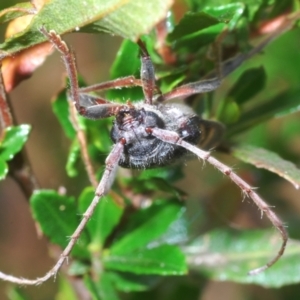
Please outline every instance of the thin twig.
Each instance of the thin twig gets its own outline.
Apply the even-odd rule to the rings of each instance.
[[[2,73],[2,67],[0,64],[0,123],[1,137],[2,135],[2,131],[6,128],[13,125],[13,120],[8,103],[7,96],[5,90],[3,78]]]
[[[261,212],[266,214],[267,218],[270,220],[274,227],[278,230],[280,234],[282,239],[282,243],[280,248],[275,257],[268,262],[263,266],[248,272],[249,275],[255,275],[262,272],[276,263],[283,254],[285,250],[288,239],[288,235],[283,223],[277,216],[270,208],[267,204],[254,190],[251,186],[240,177],[230,168],[226,165],[216,159],[212,157],[210,152],[204,151],[189,143],[185,141],[176,133],[168,130],[164,130],[159,128],[148,128],[147,131],[148,133],[165,142],[181,146],[193,153],[198,157],[204,161],[206,161],[216,168],[225,175],[229,177],[241,190],[246,196],[250,197],[257,206],[261,211]]]
[[[89,155],[88,152],[87,142],[84,130],[81,127],[78,121],[78,116],[77,111],[72,101],[68,101],[69,105],[70,117],[71,122],[73,126],[76,131],[77,138],[79,142],[82,159],[88,176],[90,182],[94,188],[96,188],[98,184],[94,169]]]
[[[116,170],[118,166],[118,162],[120,158],[123,151],[124,145],[124,141],[120,141],[120,142],[116,144],[109,155],[106,160],[106,167],[104,173],[100,182],[96,190],[95,196],[91,203],[85,212],[81,221],[75,231],[72,235],[68,244],[62,253],[59,259],[56,263],[54,267],[44,276],[33,280],[17,277],[0,272],[0,279],[11,282],[16,284],[25,285],[37,285],[41,284],[46,281],[52,277],[56,277],[57,272],[59,271],[63,264],[67,259],[85,227],[87,223],[91,217],[98,203],[104,195],[108,192],[115,177]]]
[[[21,189],[28,200],[32,194],[34,190],[38,188],[37,180],[33,172],[28,159],[25,149],[24,148],[14,156],[13,159],[8,162],[9,166],[9,175],[14,179]],[[12,109],[4,87],[2,73],[0,70],[0,114],[1,136],[6,127],[12,126],[16,123]]]

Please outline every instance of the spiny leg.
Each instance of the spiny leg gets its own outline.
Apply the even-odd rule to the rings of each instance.
[[[68,244],[64,250],[60,258],[54,267],[48,272],[46,276],[49,274],[50,277],[55,276],[61,267],[64,262],[70,254],[86,225],[92,216],[95,209],[97,205],[103,196],[107,194],[114,180],[117,167],[118,167],[118,162],[120,158],[124,148],[125,140],[121,140],[116,144],[108,156],[105,163],[105,169],[101,179],[95,193],[95,196],[91,203],[85,212],[81,221],[76,229],[72,235]]]
[[[67,71],[70,82],[70,95],[73,102],[74,100],[74,104],[77,110],[80,111],[80,105],[79,88],[77,78],[77,70],[75,61],[75,57],[71,50],[69,49],[67,45],[55,31],[51,30],[48,32],[44,26],[40,30],[44,35],[55,47],[62,55],[63,60]]]
[[[124,77],[105,82],[97,84],[92,85],[87,87],[79,88],[79,91],[83,93],[88,93],[88,92],[105,90],[112,89],[116,89],[125,87],[129,87],[142,86],[142,81],[139,79],[137,79],[133,76],[126,76],[128,77]]]
[[[259,53],[274,40],[282,34],[283,32],[288,30],[291,26],[291,20],[288,21],[281,27],[279,31],[274,32],[268,36],[258,44],[252,48],[249,52],[237,54],[237,55],[222,62],[219,67],[221,71],[222,75],[222,78],[224,78],[233,72],[238,68],[247,60],[251,58],[255,55]],[[204,77],[209,78],[214,78],[220,71],[217,70],[217,72],[214,70],[209,73]]]
[[[153,101],[153,97],[155,92],[161,93],[159,89],[156,85],[155,78],[155,72],[153,64],[149,54],[144,43],[140,40],[138,40],[137,43],[139,45],[141,52],[141,75],[142,87],[145,99],[145,103],[151,105]]]
[[[226,34],[225,30],[223,33],[221,33],[213,45],[212,48],[214,54],[215,64],[215,73],[216,73],[215,77],[186,84],[183,85],[176,88],[171,91],[164,94],[157,100],[161,102],[166,101],[176,98],[185,98],[192,95],[204,93],[212,91],[217,89],[220,85],[222,81],[223,76],[222,71],[222,65],[221,61],[222,57],[221,50],[221,42]]]
[[[87,87],[79,88],[77,78],[77,70],[75,61],[75,57],[71,50],[69,49],[67,45],[55,31],[51,30],[49,32],[42,26],[41,31],[62,55],[70,80],[71,97],[77,106],[79,103],[78,93],[84,93],[103,90],[119,88],[126,87],[141,86],[143,82],[139,79],[137,79],[133,76],[129,76],[97,84],[93,85]]]
[[[159,89],[156,85],[155,80],[155,72],[153,64],[150,56],[148,52],[144,43],[140,40],[138,40],[137,43],[140,48],[141,52],[141,71],[140,73],[141,79],[137,79],[133,76],[129,76],[93,85],[87,87],[79,88],[80,92],[87,93],[87,92],[96,91],[126,87],[141,86],[143,90],[145,98],[145,102],[148,104],[152,104],[153,96],[156,91],[161,94]]]
[[[221,79],[219,78],[212,78],[214,79],[203,80],[190,83],[180,86],[174,89],[173,90],[162,95],[160,99],[162,101],[167,101],[176,98],[185,98],[192,95],[197,94],[209,92],[215,90],[219,87],[221,83]]]
[[[40,30],[62,55],[70,81],[70,96],[73,101],[78,112],[84,116],[86,110],[82,110],[80,102],[80,93],[85,93],[98,90],[102,90],[126,87],[142,86],[145,97],[145,102],[148,104],[152,104],[154,92],[161,92],[155,83],[155,78],[154,67],[148,52],[144,44],[141,40],[137,42],[141,50],[141,59],[142,63],[141,70],[141,79],[137,79],[133,76],[129,76],[117,79],[83,88],[79,88],[77,77],[77,70],[74,55],[67,45],[55,31],[51,30],[48,32],[43,26]]]
[[[101,119],[116,115],[121,108],[125,106],[124,105],[116,103],[109,102],[104,99],[100,97],[94,96],[87,94],[80,94],[80,109],[79,113],[85,117],[91,119],[95,120],[96,119]]]
[[[24,278],[21,278],[5,274],[0,271],[0,279],[14,283],[22,285],[38,285],[46,281],[51,277],[55,277],[57,273],[62,266],[64,262],[70,254],[91,216],[92,216],[97,205],[101,199],[109,190],[113,182],[118,164],[120,158],[124,148],[125,140],[121,139],[114,147],[109,155],[106,160],[106,165],[104,173],[95,193],[95,196],[91,203],[83,215],[83,217],[80,223],[72,235],[68,244],[62,253],[59,259],[55,265],[45,276],[32,280]]]
[[[67,71],[68,76],[70,80],[69,98],[73,101],[78,113],[88,118],[95,119],[105,118],[110,116],[115,115],[118,110],[123,105],[112,103],[100,97],[95,97],[87,94],[83,94],[78,85],[77,76],[77,70],[75,61],[75,57],[64,41],[52,30],[48,31],[42,26],[41,31],[49,40],[62,55],[63,60]],[[123,80],[123,84],[127,81],[127,83],[132,82],[131,78],[127,79]]]
[[[82,93],[92,92],[90,91],[102,90],[125,87],[142,86],[145,97],[145,103],[152,104],[153,95],[155,91],[159,91],[158,87],[155,84],[155,79],[154,68],[151,59],[143,42],[139,40],[138,44],[141,49],[141,58],[142,62],[141,73],[141,79],[137,79],[133,76],[129,76],[98,84],[83,88],[79,88],[77,78],[77,70],[74,55],[67,45],[55,31],[51,30],[49,32],[42,26],[41,31],[62,55],[63,59],[70,81],[70,90],[69,94],[78,112],[82,115],[92,119],[103,118],[114,115],[121,106],[117,104],[111,103],[107,100],[99,97],[99,101],[94,101],[96,105],[86,106],[82,106],[81,99],[88,96]],[[91,98],[96,99],[96,97],[90,96]]]
[[[147,133],[165,142],[182,146],[186,149],[195,154],[200,158],[205,161],[207,161],[228,177],[241,189],[243,193],[250,197],[262,212],[265,213],[268,218],[274,226],[280,233],[282,239],[282,243],[280,248],[276,256],[263,266],[248,272],[249,275],[254,275],[259,273],[265,270],[271,266],[278,261],[283,254],[288,240],[288,235],[286,230],[281,220],[277,216],[270,208],[264,200],[253,190],[253,188],[227,166],[211,156],[210,152],[204,151],[189,143],[184,141],[177,133],[170,131],[157,128],[146,128]]]
[[[221,83],[221,78],[225,77],[234,71],[245,61],[260,52],[275,39],[282,35],[283,33],[291,28],[298,17],[296,14],[294,17],[290,17],[286,18],[285,22],[274,32],[269,35],[247,53],[238,54],[234,57],[227,60],[222,63],[217,64],[217,69],[204,76],[209,79],[194,82],[184,85],[180,86],[176,88],[171,91],[164,94],[159,98],[159,101],[167,101],[176,98],[185,98],[192,95],[212,91],[218,88]],[[223,39],[223,34],[221,34],[219,39]],[[219,58],[219,55],[216,56]]]
[[[48,32],[43,26],[40,30],[45,36],[55,47],[62,55],[63,60],[70,80],[70,96],[74,103],[76,108],[80,113],[80,93],[85,93],[93,91],[111,89],[125,87],[137,86],[141,86],[142,84],[141,80],[137,79],[133,76],[129,76],[94,85],[88,87],[80,88],[79,87],[77,79],[77,71],[75,59],[74,55],[67,45],[55,31],[51,30]]]

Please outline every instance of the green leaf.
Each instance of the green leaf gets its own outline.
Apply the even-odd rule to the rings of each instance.
[[[241,3],[230,3],[226,5],[206,6],[203,11],[197,12],[187,12],[177,25],[175,26],[173,31],[168,36],[167,40],[172,43],[174,43],[174,49],[178,51],[183,49],[192,52],[198,51],[201,47],[214,41],[218,34],[220,34],[228,23],[229,30],[233,30],[245,9],[245,5]]]
[[[87,272],[90,272],[90,265],[83,261],[75,260],[73,261],[72,261],[69,267],[68,271],[68,275],[73,276],[82,276],[89,273]]]
[[[143,275],[145,276],[137,275],[132,273],[116,272],[106,272],[110,277],[112,282],[113,282],[117,289],[125,292],[138,291],[144,291],[148,289],[149,285],[153,284],[153,282],[157,281],[151,276]]]
[[[263,67],[257,67],[259,68],[254,68],[246,70],[239,78],[238,80],[229,92],[227,96],[233,99],[238,104],[243,104],[264,89],[266,82],[266,75],[265,71]]]
[[[173,0],[159,1],[161,0],[148,1],[138,0],[116,1],[116,0],[111,4],[109,14],[91,25],[92,30],[99,32],[103,31],[118,35],[128,40],[136,41],[142,34],[148,34],[157,23],[166,17],[168,11],[173,4]]]
[[[118,206],[114,200],[111,196],[104,196],[101,200],[97,206],[93,215],[93,216],[86,226],[91,238],[91,243],[88,248],[93,252],[99,252],[105,241],[114,228],[118,223],[122,215],[123,210],[122,207]],[[79,198],[79,209],[80,213],[84,213],[90,204],[94,197],[95,193],[94,188],[86,188],[81,194]]]
[[[48,190],[41,190],[35,192],[30,199],[31,208],[35,220],[38,221],[44,234],[54,243],[60,245],[63,249],[68,244],[69,238],[74,232],[80,221],[78,217],[74,198],[58,194],[56,191]],[[87,249],[88,240],[83,231],[79,240],[74,247],[72,253],[79,257],[88,258],[89,256]]]
[[[98,289],[98,285],[92,280],[91,276],[84,276],[84,283],[86,287],[90,293],[92,300],[103,300],[99,293]],[[108,298],[103,298],[106,299]]]
[[[160,168],[150,169],[144,170],[139,174],[138,178],[141,180],[148,180],[154,177],[155,178],[159,178],[164,179],[170,182],[174,182],[179,180],[183,178],[184,176],[181,165],[175,165],[175,166]]]
[[[85,119],[85,123],[87,128],[87,134],[89,138],[89,144],[90,142],[89,148],[91,154],[91,150],[95,151],[95,155],[93,157],[98,160],[103,164],[108,153],[110,152],[112,143],[110,132],[112,120],[110,118],[106,118],[106,119],[97,120],[93,120]],[[101,155],[99,155],[99,152],[101,152]],[[94,149],[91,148],[94,147]]]
[[[275,173],[289,181],[294,185],[296,189],[299,189],[300,183],[300,170],[292,163],[288,161],[283,159],[277,154],[268,150],[247,145],[241,145],[233,147],[232,154],[243,161],[251,164],[259,168],[263,168],[268,170],[271,172]]]
[[[260,11],[263,12],[262,10],[265,8],[266,4],[266,2],[261,0],[246,0],[242,2],[247,4],[248,15],[249,21],[254,21],[256,15],[259,14]]]
[[[138,177],[124,179],[127,185],[132,186],[136,193],[145,193],[159,190],[159,191],[167,193],[177,198],[180,198],[186,194],[183,191],[171,184],[179,180],[184,177],[181,165],[170,166],[170,167],[150,169],[141,171]]]
[[[266,1],[262,0],[246,0],[238,2],[238,1],[226,0],[204,0],[200,1],[196,0],[195,1],[191,0],[194,4],[197,10],[204,10],[211,9],[211,5],[216,10],[220,9],[220,11],[224,11],[226,14],[226,10],[235,12],[235,15],[239,15],[238,10],[240,9],[246,10],[247,14],[249,15],[248,17],[252,20],[259,9],[266,6],[265,5]],[[233,2],[237,2],[238,3],[231,3]]]
[[[69,151],[66,167],[66,171],[69,177],[74,177],[78,175],[78,171],[75,165],[80,157],[80,145],[77,139],[78,138],[75,138],[72,143],[70,148]]]
[[[180,227],[179,231],[182,231],[181,224],[176,223],[180,218],[181,222],[183,212],[181,206],[168,202],[159,202],[146,209],[137,212],[131,219],[128,227],[132,229],[126,231],[123,237],[119,238],[111,247],[110,249],[103,253],[103,260],[106,268],[122,271],[126,271],[141,274],[181,275],[187,272],[184,256],[177,246],[165,245],[166,242],[171,243],[178,242],[179,239],[173,240],[168,233],[175,231],[174,227]],[[175,237],[179,237],[182,242],[182,232]],[[186,231],[184,235],[186,238]]]
[[[245,10],[245,4],[240,2],[236,3],[230,3],[223,5],[209,6],[204,8],[204,12],[218,19],[219,22],[222,22],[228,24],[228,28],[229,30],[233,30],[236,26],[238,21],[244,12]]]
[[[184,16],[174,28],[172,32],[168,35],[168,41],[171,42],[176,42],[180,39],[182,38],[186,38],[186,36],[190,35],[209,27],[215,25],[219,23],[218,19],[204,12],[187,12]]]
[[[175,221],[171,223],[167,230],[164,234],[159,237],[158,242],[162,244],[169,244],[180,245],[187,242],[190,238],[189,231],[191,224],[191,220],[188,219],[186,213],[186,208],[184,207],[183,206]],[[197,217],[201,216],[199,211],[197,211],[197,212]]]
[[[66,279],[67,278],[62,277],[60,278],[59,279],[59,290],[55,297],[55,300],[61,300],[72,299],[77,300],[76,293],[72,286],[71,282]]]
[[[109,0],[105,1],[91,0],[82,1],[74,0],[53,0],[46,3],[38,13],[34,17],[29,26],[23,31],[6,40],[0,47],[1,50],[6,51],[6,55],[11,55],[26,48],[45,41],[45,37],[40,33],[39,29],[43,26],[48,30],[54,30],[59,34],[78,30],[90,32],[109,32],[134,41],[140,36],[149,32],[155,24],[156,24],[166,16],[168,10],[172,4],[173,0],[167,0],[163,1],[159,0],[146,1],[142,0]],[[84,27],[92,23],[94,25]]]
[[[179,68],[181,69],[173,70],[171,71],[166,74],[158,74],[159,80],[159,86],[162,93],[165,93],[170,91],[176,87],[180,85],[179,84],[183,82],[186,77],[185,70],[186,72],[186,68]]]
[[[205,46],[213,42],[220,33],[224,30],[226,24],[220,23],[217,24],[209,27],[187,36],[183,38],[176,41],[174,45],[174,49],[179,52],[184,51],[188,53],[198,52],[199,51],[201,47]]]
[[[112,279],[109,273],[104,272],[103,274],[102,272],[100,279],[98,283],[98,287],[100,291],[101,297],[103,299],[105,299],[118,300],[119,298],[113,284]]]
[[[19,17],[30,14],[30,13],[23,10],[30,10],[34,11],[33,6],[32,4],[27,2],[28,3],[20,3],[13,6],[0,11],[0,23],[4,23],[12,20]]]
[[[185,261],[185,257],[179,248],[175,246],[169,245],[163,245],[153,248],[148,248],[136,250],[129,253],[117,255],[112,253],[106,256],[104,256],[103,260],[105,267],[111,269],[121,271],[126,271],[141,274],[175,275],[182,275],[187,273],[187,267]]]
[[[232,281],[242,283],[252,283],[267,287],[277,288],[289,284],[298,283],[300,280],[300,272],[299,274],[300,263],[299,259],[300,245],[299,241],[290,240],[283,256],[270,268],[259,274],[251,276],[246,274],[251,270],[265,264],[276,255],[281,243],[279,233],[273,229],[268,230],[249,230],[245,231],[229,230],[214,230],[204,235],[183,249],[187,257],[189,267],[194,271],[200,272],[210,279],[224,281]]]
[[[134,215],[131,219],[131,223],[129,225],[132,230],[126,233],[124,237],[119,239],[114,243],[110,249],[110,253],[113,255],[122,254],[120,255],[131,253],[137,249],[146,247],[149,243],[160,237],[164,233],[165,233],[171,224],[173,222],[181,216],[181,206],[179,205],[168,202],[161,202],[153,205],[149,208],[141,210]]]
[[[146,180],[144,179],[136,178],[132,178],[126,179],[126,184],[130,186],[133,186],[133,189],[135,193],[145,193],[159,190],[159,191],[167,193],[179,199],[182,196],[186,194],[181,190],[172,185],[170,182],[162,178],[158,177],[151,177]]]
[[[109,273],[105,272],[103,272],[99,278],[98,282],[96,282],[92,281],[91,277],[87,275],[84,279],[84,282],[86,286],[91,293],[93,297],[93,300],[107,300],[105,299],[114,300],[119,300],[119,298],[114,286],[112,279]]]
[[[8,292],[8,294],[9,300],[29,300],[29,299],[19,287],[13,287],[15,288],[11,288]]]
[[[4,137],[0,145],[0,157],[4,160],[11,160],[14,156],[17,153],[22,149],[24,145],[28,138],[31,129],[30,125],[23,124],[23,125],[7,127],[4,132]]]
[[[1,157],[0,155],[0,180],[3,180],[6,176],[8,172],[8,166],[6,162],[1,158]]]
[[[57,96],[55,100],[52,103],[52,109],[54,113],[58,119],[66,135],[69,139],[74,139],[76,135],[76,132],[70,120],[70,114],[69,109],[70,109],[68,101],[66,95],[66,91],[64,88]]]
[[[264,102],[265,103],[260,103],[254,107],[244,112],[242,112],[238,122],[229,127],[227,131],[228,136],[234,135],[250,128],[256,125],[273,117],[280,117],[284,115],[293,113],[300,110],[300,98],[299,96],[300,92],[300,88],[297,88],[290,91],[286,91],[281,93],[273,98]]]
[[[127,76],[132,75],[139,77],[140,67],[141,65],[139,53],[139,47],[134,43],[128,40],[124,40],[118,52],[115,60],[110,70],[110,78],[114,79]],[[141,87],[132,87],[134,88],[115,89],[109,90],[106,94],[107,98],[113,100],[118,100],[122,102],[126,102],[128,100],[134,101],[135,100],[140,100],[144,98],[143,93]]]
[[[237,122],[238,119],[239,121],[240,115],[240,108],[236,102],[231,98],[225,98],[220,104],[217,111],[217,119],[221,122],[227,125],[227,124],[231,124]]]
[[[224,24],[219,22],[218,19],[204,12],[187,12],[177,25],[174,27],[173,31],[167,36],[167,41],[174,44],[174,49],[178,51],[183,50],[190,52],[194,52],[199,50],[203,46],[213,42],[217,35],[221,32],[224,27]]]
[[[289,8],[292,2],[288,0],[284,1],[280,0],[275,0],[272,8],[272,12],[271,12],[269,17],[272,18],[275,16],[280,15],[282,11],[283,11]],[[294,3],[293,8],[294,6],[294,9],[298,6],[299,9],[299,3]]]

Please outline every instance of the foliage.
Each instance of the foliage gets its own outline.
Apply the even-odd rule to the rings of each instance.
[[[0,179],[4,179],[8,172],[8,167],[7,162],[13,159],[16,153],[18,153],[23,147],[28,138],[30,130],[30,126],[25,124],[24,125],[7,127],[3,133],[3,135],[0,146]]]
[[[118,176],[111,192],[101,201],[72,253],[71,264],[64,276],[80,278],[93,299],[182,299],[183,295],[197,300],[210,280],[251,283],[270,288],[276,288],[300,282],[299,272],[300,262],[297,258],[300,252],[299,234],[296,230],[299,225],[299,216],[292,215],[289,219],[298,218],[288,228],[292,236],[283,258],[271,268],[256,276],[247,275],[248,271],[267,262],[276,252],[280,242],[277,231],[268,229],[228,229],[230,221],[235,222],[238,218],[238,210],[233,199],[242,199],[230,182],[224,184],[224,178],[215,178],[215,170],[208,169],[203,183],[213,187],[194,197],[181,190],[175,183],[183,179],[183,165],[176,165],[161,169],[132,172],[127,176]],[[164,93],[180,84],[195,81],[214,71],[216,59],[212,54],[213,42],[227,29],[227,34],[221,42],[224,61],[240,53],[249,53],[262,35],[279,15],[287,15],[300,8],[296,1],[282,0],[209,1],[189,0],[175,4],[167,19],[167,34],[163,41],[158,41],[156,32],[150,29],[167,14],[171,1],[71,1],[53,0],[47,2],[36,14],[27,26],[0,44],[0,59],[20,52],[26,54],[27,49],[46,40],[39,30],[42,25],[61,34],[72,31],[115,34],[124,38],[111,69],[111,79],[135,74],[138,78],[140,65],[137,46],[134,42],[141,34],[155,64],[158,82]],[[298,83],[300,58],[293,59],[299,33],[296,24],[293,30],[287,32],[265,50],[228,77],[219,91],[186,99],[187,105],[191,105],[199,115],[222,122],[226,127],[226,133],[218,150],[231,155],[258,168],[262,167],[283,178],[247,166],[244,174],[252,184],[261,187],[261,194],[274,205],[284,201],[271,190],[276,183],[287,179],[298,189],[300,182],[299,153],[288,145],[299,143],[299,125],[300,92]],[[40,189],[31,196],[30,203],[33,217],[51,243],[64,248],[80,220],[81,216],[93,198],[94,188],[88,186],[78,195],[65,195],[53,190]],[[63,88],[52,103],[53,111],[70,143],[66,172],[72,178],[81,175],[82,161],[77,131],[71,119],[66,93]],[[88,138],[87,149],[93,164],[99,168],[98,180],[103,167],[105,158],[111,147],[110,134],[111,120],[93,121],[79,118],[78,125]],[[6,128],[0,144],[0,178],[4,179],[8,172],[7,161],[23,148],[30,130],[28,124]],[[108,99],[121,102],[140,100],[142,94],[140,88],[107,91],[105,95]],[[29,11],[12,9],[0,15],[0,22],[7,22]],[[71,292],[68,282],[62,279],[58,299],[67,299]],[[10,299],[26,299],[25,291],[17,289],[10,292]],[[200,197],[206,197],[219,213],[212,213]],[[189,177],[184,184],[187,191],[194,189]],[[284,83],[280,75],[284,67],[289,77]],[[276,58],[283,51],[288,53],[284,62]],[[184,9],[185,13],[177,23],[178,11]],[[222,213],[226,221],[226,226],[219,220]],[[28,4],[22,4],[26,10],[30,8]],[[287,213],[283,219],[288,223]],[[137,202],[146,203],[138,207]]]

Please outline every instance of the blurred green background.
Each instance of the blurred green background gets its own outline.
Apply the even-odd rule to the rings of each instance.
[[[63,67],[60,56],[56,53],[47,59],[46,63],[35,72],[31,78],[21,83],[10,95],[17,122],[32,124],[33,128],[26,149],[34,171],[41,187],[57,189],[61,186],[65,186],[69,194],[77,194],[89,184],[85,175],[71,180],[65,174],[64,168],[69,144],[52,112],[50,100],[62,84]],[[46,239],[38,236],[31,217],[28,204],[15,183],[9,178],[0,183],[0,270],[7,273],[32,278],[43,275],[54,263],[48,254]],[[255,228],[259,226],[269,226],[268,221],[260,218],[260,214],[251,201],[242,201],[241,192],[209,165],[203,169],[201,164],[196,161],[189,161],[184,169],[185,178],[176,184],[195,201],[187,204],[191,211],[202,211],[204,206],[211,222],[207,227],[213,227],[219,224],[241,228]],[[286,88],[298,87],[300,83],[300,30],[296,29],[281,37],[266,49],[263,54],[252,59],[236,72],[226,79],[217,93],[217,97],[222,97],[232,86],[242,71],[249,67],[262,65],[266,68],[268,81],[263,93],[256,97],[271,97]],[[287,226],[292,238],[300,240],[300,192],[289,183],[275,175],[242,163],[223,154],[215,154],[218,158],[237,169],[253,186],[257,186],[262,197],[267,200]],[[108,35],[72,34],[65,37],[76,52],[77,63],[80,73],[89,84],[108,80],[109,70],[122,39]],[[300,112],[281,118],[277,118],[255,127],[238,138],[252,145],[261,146],[278,153],[284,158],[300,166]],[[188,284],[186,299],[225,300],[246,299],[295,300],[300,298],[300,284],[289,285],[279,289],[268,289],[254,285],[247,285],[228,282],[217,282],[197,277],[192,284]],[[54,300],[59,285],[51,280],[40,287],[25,287],[30,300]],[[143,293],[137,294],[135,299],[152,299],[168,293],[175,283],[166,281],[163,286],[157,287],[157,294]],[[7,296],[10,285],[0,282],[0,299],[13,299]],[[1,9],[18,2],[2,0],[0,4]],[[176,7],[179,15],[184,6],[179,0]],[[3,38],[5,26],[1,26],[1,42]],[[197,219],[193,225],[197,227]]]

